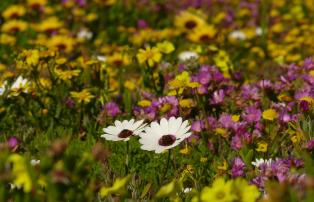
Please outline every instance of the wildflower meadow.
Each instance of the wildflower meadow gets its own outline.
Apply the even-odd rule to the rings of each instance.
[[[104,201],[237,202],[314,202],[314,0],[0,0],[0,202],[100,202]]]

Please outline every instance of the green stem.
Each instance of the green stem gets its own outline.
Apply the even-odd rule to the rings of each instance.
[[[129,171],[129,143],[127,140],[126,145],[126,151],[125,166],[125,175],[127,175]]]
[[[171,157],[171,151],[169,148],[168,152],[167,163],[163,174],[161,182],[163,181],[166,176],[169,166]]]

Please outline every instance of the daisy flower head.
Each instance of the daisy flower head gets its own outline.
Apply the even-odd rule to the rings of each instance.
[[[142,144],[141,149],[151,151],[155,151],[155,153],[161,153],[166,150],[167,150],[176,146],[181,142],[193,133],[189,132],[191,126],[187,120],[183,121],[181,117],[178,118],[172,117],[168,120],[164,118],[160,119],[160,123],[156,122],[152,122],[149,126],[145,128],[145,132],[139,134],[140,138],[139,142]]]
[[[104,133],[101,137],[111,141],[121,141],[119,140],[127,141],[129,140],[131,136],[139,135],[144,129],[146,125],[143,120],[136,121],[133,119],[130,120],[125,120],[121,122],[121,121],[116,120],[112,126],[109,126],[103,129]]]
[[[271,165],[273,162],[273,160],[271,159],[265,159],[259,158],[261,159],[254,159],[256,160],[252,162],[252,165],[256,167],[257,168],[258,168],[262,165],[271,166]]]

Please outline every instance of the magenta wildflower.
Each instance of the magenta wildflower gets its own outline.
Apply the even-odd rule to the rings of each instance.
[[[105,104],[104,108],[108,116],[113,117],[114,117],[121,113],[121,111],[118,105],[114,102],[109,102]]]
[[[237,177],[244,176],[245,163],[243,161],[240,157],[236,157],[233,161],[231,172],[232,177],[235,177],[233,178]]]
[[[10,149],[14,149],[17,145],[18,147],[19,142],[18,138],[16,136],[12,136],[8,138],[7,143]]]
[[[259,109],[254,106],[250,106],[246,108],[244,113],[242,113],[242,116],[245,121],[249,123],[254,123],[255,121],[255,123],[260,121],[262,113],[260,109]]]

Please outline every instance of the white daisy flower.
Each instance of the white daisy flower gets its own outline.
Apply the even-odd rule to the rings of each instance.
[[[28,89],[30,84],[28,80],[23,78],[22,76],[19,76],[13,84],[12,83],[11,90],[11,95],[16,96],[17,96],[21,93],[20,92],[28,93]]]
[[[85,40],[90,40],[92,38],[93,34],[93,33],[86,29],[82,29],[77,33],[77,37],[80,39]]]
[[[102,55],[98,55],[97,54],[96,59],[101,62],[106,62],[107,61],[107,57]]]
[[[6,89],[6,86],[7,82],[5,81],[1,87],[0,85],[0,96],[3,95]]]
[[[252,162],[252,166],[253,165],[257,168],[258,168],[263,164],[267,164],[265,165],[270,166],[272,163],[273,162],[272,159],[270,159],[266,160],[261,158],[262,159],[254,159],[256,160]]]
[[[246,39],[247,37],[245,33],[243,31],[239,30],[235,30],[233,31],[229,34],[230,39],[231,38],[232,39],[241,41]]]
[[[180,53],[178,57],[180,61],[185,62],[183,61],[189,60],[193,58],[198,59],[199,55],[195,52],[189,51],[184,51]]]
[[[151,151],[155,151],[155,153],[160,153],[168,149],[172,148],[176,146],[181,142],[193,133],[189,132],[190,126],[187,120],[183,122],[181,117],[178,118],[172,117],[168,120],[164,118],[160,120],[160,123],[156,122],[152,122],[149,126],[145,128],[145,132],[139,134],[140,138],[139,142],[142,144],[141,149]]]
[[[40,160],[34,159],[33,158],[30,162],[32,166],[35,166],[40,164]]]
[[[143,124],[144,120],[136,121],[136,123],[134,119],[130,119],[132,120],[125,120],[121,122],[121,121],[116,120],[113,126],[109,126],[109,127],[103,129],[103,132],[104,130],[105,134],[101,135],[101,137],[111,141],[121,141],[119,140],[127,141],[129,140],[131,136],[138,135],[143,131],[146,124]]]

